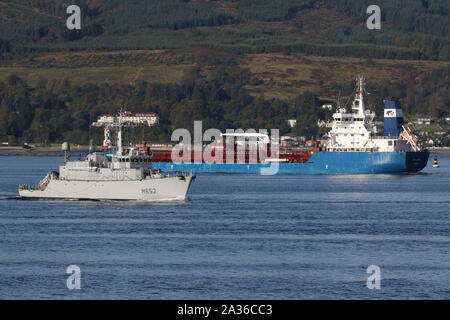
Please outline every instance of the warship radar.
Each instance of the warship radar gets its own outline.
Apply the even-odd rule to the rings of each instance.
[[[19,185],[19,194],[21,198],[30,199],[54,199],[77,200],[122,200],[159,202],[168,201],[182,201],[186,200],[188,192],[195,175],[187,173],[166,173],[152,169],[152,160],[147,147],[144,145],[126,148],[122,147],[122,129],[128,125],[123,119],[123,114],[121,111],[118,116],[114,116],[112,122],[107,125],[109,130],[117,130],[117,147],[109,152],[91,152],[82,160],[70,160],[69,155],[70,147],[69,143],[63,143],[62,148],[64,152],[64,165],[60,166],[59,172],[51,171],[36,185]]]

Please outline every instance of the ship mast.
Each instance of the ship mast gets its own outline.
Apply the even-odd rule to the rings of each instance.
[[[105,126],[104,135],[103,147],[109,150],[111,147],[110,135],[109,134],[111,129],[117,130],[116,152],[115,154],[120,156],[123,155],[123,144],[122,131],[124,127],[130,127],[134,125],[126,118],[124,119],[128,114],[128,112],[124,111],[121,108],[117,115],[112,116],[108,116],[109,119],[101,121],[100,120],[92,124],[94,126]]]
[[[123,114],[122,109],[119,113],[117,127],[118,127],[117,132],[117,153],[118,155],[122,155],[123,151],[122,142],[122,128]]]
[[[355,99],[354,99],[352,107],[352,111],[363,117],[365,109],[364,103],[363,96],[365,89],[365,80],[362,76],[358,76],[356,80],[357,82]]]

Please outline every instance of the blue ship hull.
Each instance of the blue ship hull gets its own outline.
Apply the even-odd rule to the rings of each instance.
[[[153,169],[160,169],[165,172],[173,172],[216,173],[257,174],[377,174],[415,172],[421,171],[427,164],[429,156],[429,152],[317,152],[305,163],[281,163],[277,164],[243,163],[214,163],[210,164],[204,163],[188,163],[178,164],[163,162],[153,162]]]

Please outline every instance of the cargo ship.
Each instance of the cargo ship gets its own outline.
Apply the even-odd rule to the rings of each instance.
[[[152,150],[153,168],[168,172],[177,171],[199,173],[273,174],[379,174],[412,173],[421,171],[427,164],[429,157],[428,151],[421,148],[417,138],[405,124],[400,102],[394,98],[387,98],[384,102],[384,122],[378,126],[375,120],[375,113],[366,108],[364,99],[365,81],[363,77],[357,77],[355,97],[349,110],[338,105],[333,117],[330,130],[323,141],[309,141],[309,147],[300,149],[291,147],[278,147],[276,152],[270,152],[272,145],[279,142],[262,133],[248,133],[222,134],[221,139],[212,142],[209,148],[211,154],[191,151],[183,161],[172,161],[173,156],[171,151],[164,152]],[[258,147],[268,152],[251,152],[246,144],[247,149],[236,148],[237,141],[251,141],[257,141]],[[219,151],[220,157],[216,155]]]

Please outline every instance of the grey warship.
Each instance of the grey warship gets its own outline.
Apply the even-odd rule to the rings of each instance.
[[[117,131],[117,147],[115,151],[109,154],[102,152],[93,152],[88,154],[84,160],[71,160],[66,156],[70,148],[67,143],[62,144],[65,155],[64,165],[60,166],[59,172],[51,171],[36,185],[19,185],[19,191],[20,198],[29,199],[54,199],[77,200],[124,200],[154,202],[177,201],[183,201],[187,199],[187,195],[195,175],[188,173],[166,173],[151,168],[152,163],[150,155],[136,147],[122,148],[122,128],[125,124],[122,120],[122,112],[114,118],[113,125]]]

